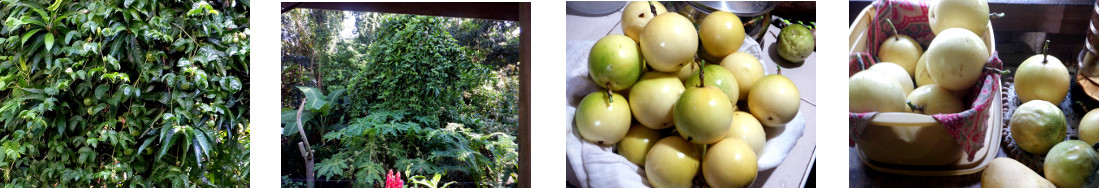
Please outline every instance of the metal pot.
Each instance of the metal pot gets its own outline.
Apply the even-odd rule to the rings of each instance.
[[[746,36],[751,37],[758,42],[761,40],[770,24],[771,20],[771,16],[770,12],[776,7],[777,2],[752,2],[730,1],[706,1],[704,2],[673,2],[672,5],[666,7],[673,7],[675,11],[683,15],[693,22],[697,24],[709,14],[717,10],[730,12],[738,16],[744,24]],[[754,22],[750,21],[759,17],[763,17]]]

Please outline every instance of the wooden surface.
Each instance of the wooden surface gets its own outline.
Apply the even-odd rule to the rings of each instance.
[[[781,164],[773,170],[759,172],[754,187],[800,187],[804,186],[814,164],[816,144],[816,87],[816,63],[814,54],[800,67],[787,69],[783,68],[783,75],[791,79],[798,88],[802,100],[799,110],[806,120],[806,125],[804,134]],[[566,14],[566,40],[582,40],[595,41],[609,34],[622,34],[621,23],[621,10],[607,15],[583,16]],[[775,34],[766,34],[761,44],[763,51],[761,62],[768,68],[766,74],[775,74],[776,62],[771,58],[778,58],[778,54],[773,54],[771,49],[775,43],[779,28],[772,26],[766,32]]]
[[[910,187],[980,187],[980,172],[972,174],[960,176],[910,176],[891,174],[878,172],[871,169],[862,163],[856,156],[855,148],[849,148],[849,173],[849,183],[850,187],[895,187],[899,186]],[[997,157],[1006,157],[1006,154],[1001,151],[997,154]],[[993,144],[999,145],[998,142]]]

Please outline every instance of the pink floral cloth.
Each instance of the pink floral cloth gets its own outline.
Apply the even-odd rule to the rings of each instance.
[[[872,5],[876,11],[871,20],[871,24],[868,25],[867,34],[869,41],[874,41],[867,45],[867,52],[872,55],[876,56],[881,42],[882,41],[894,35],[893,31],[886,20],[887,18],[891,20],[899,34],[906,35],[915,39],[925,49],[935,37],[930,27],[928,17],[928,1],[903,1],[889,0],[887,1],[877,1]]]
[[[882,18],[891,18],[896,26],[899,33],[911,36],[924,46],[927,46],[934,37],[927,22],[927,3],[922,1],[876,1],[873,6],[878,10],[871,23],[879,23],[870,25],[867,32],[870,40],[867,52],[858,52],[850,55],[849,76],[867,68],[876,63],[870,55],[876,53],[878,44],[893,34]],[[986,70],[964,100],[972,102],[969,109],[960,113],[931,115],[933,118],[940,122],[963,148],[968,157],[967,160],[973,160],[977,152],[986,145],[984,141],[989,114],[998,113],[998,109],[990,109],[994,98],[994,94],[1000,83],[1001,75],[995,72]],[[877,112],[868,112],[866,113],[849,113],[849,146],[852,147],[861,137],[863,132]],[[986,67],[1002,69],[1002,62],[998,57],[997,53],[993,52],[986,63]]]

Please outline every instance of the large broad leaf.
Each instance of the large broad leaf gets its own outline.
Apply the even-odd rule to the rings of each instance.
[[[305,109],[310,110],[320,110],[327,102],[323,93],[323,92],[318,89],[310,87],[302,86],[297,86],[298,89],[302,91],[302,93],[306,96],[307,100],[306,99]]]
[[[297,118],[297,110],[288,110],[282,112],[282,117],[283,129],[283,136],[292,136],[298,133],[298,130],[296,126]],[[303,126],[313,118],[314,114],[312,111],[303,111],[301,119]]]
[[[339,89],[329,93],[329,94],[327,98],[329,101],[321,110],[322,114],[322,116],[327,116],[338,107],[340,98],[341,98],[346,89]]]
[[[286,110],[281,112],[281,124],[284,125],[293,125],[296,120],[296,110]]]

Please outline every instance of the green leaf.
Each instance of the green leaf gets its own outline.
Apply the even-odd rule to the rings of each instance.
[[[302,93],[306,96],[307,100],[305,105],[306,109],[311,110],[318,110],[322,108],[326,103],[324,94],[319,90],[315,88],[303,86],[297,86],[298,89],[302,91]]]
[[[64,0],[56,0],[47,8],[51,11],[54,11],[58,9],[63,1]]]
[[[317,177],[322,177],[328,180],[334,177],[342,177],[347,168],[349,167],[344,158],[336,158],[335,157],[331,158],[325,159],[316,165]]]
[[[206,153],[200,148],[199,144],[195,143],[191,143],[192,147],[194,147],[195,160],[196,164],[200,167],[203,167],[202,160],[201,161],[202,154],[200,153]]]
[[[57,94],[58,92],[59,91],[55,88],[51,87],[47,87],[43,89],[46,94],[52,96]]]
[[[107,91],[109,89],[109,85],[105,84],[100,84],[102,85],[97,86],[95,90],[94,97],[99,100],[103,100],[103,96]]]
[[[201,149],[201,152],[205,155],[203,156],[209,157],[209,155],[211,148],[210,144],[207,138],[205,133],[202,131],[198,130],[194,131],[194,136],[196,143],[196,150]]]
[[[44,41],[46,44],[46,50],[48,51],[52,49],[54,42],[54,37],[52,33],[47,32],[45,36],[45,40]]]
[[[284,128],[283,133],[284,136],[291,136],[297,132],[295,125],[296,119],[297,119],[296,115],[297,111],[295,110],[286,110],[281,112],[281,122]]]
[[[327,116],[336,109],[339,105],[340,99],[345,91],[347,90],[345,89],[339,89],[329,93],[329,94],[327,98],[332,101],[325,105],[321,111],[322,112],[322,116]]]
[[[22,153],[20,148],[19,143],[13,142],[4,142],[2,146],[3,152],[8,158],[19,159]]]
[[[296,126],[297,116],[297,110],[287,110],[282,112],[283,134],[285,136],[293,136],[299,132]],[[312,111],[303,111],[302,114],[301,120],[303,127],[308,124],[309,121],[313,118],[314,114]]]
[[[79,32],[78,32],[75,30],[70,30],[66,35],[64,41],[65,44],[69,44],[73,36],[75,35],[79,36]]]
[[[158,161],[162,158],[164,154],[166,154],[169,149],[174,145],[174,141],[179,138],[173,136],[181,130],[177,127],[168,131],[166,135],[166,139],[163,139],[161,143],[161,148],[158,153],[155,159]]]
[[[234,77],[229,77],[228,81],[228,85],[227,89],[231,92],[236,93],[234,92],[240,91],[242,87],[242,83],[241,82],[238,78]]]
[[[17,19],[13,17],[9,17],[9,18],[5,20],[5,24],[3,25],[7,25],[9,29],[5,32],[10,32],[16,29],[20,28],[21,24],[22,25],[26,23],[22,22],[22,19]]]
[[[117,59],[110,55],[108,55],[103,58],[103,60],[104,62],[111,66],[112,70],[116,70],[116,71],[121,69],[121,67]],[[116,44],[118,44],[117,42]]]
[[[31,11],[32,10],[39,14],[39,15],[42,20],[50,20],[50,16],[43,10],[35,7],[31,7]]]
[[[102,103],[98,103],[93,109],[92,113],[89,114],[90,117],[93,116],[98,113],[101,112],[108,107],[107,104]]]
[[[79,148],[78,154],[79,152],[78,162],[82,164],[90,160],[94,160],[94,159],[96,152],[90,148],[86,146]]]
[[[138,154],[139,153],[143,152],[145,148],[151,144],[154,139],[149,138],[144,141],[137,150]],[[131,158],[131,162],[134,158],[135,159],[141,156],[140,154],[138,155],[134,155],[132,159]]]
[[[42,29],[35,29],[25,33],[22,37],[22,39],[21,46],[25,45],[26,41],[34,34],[41,30]]]

